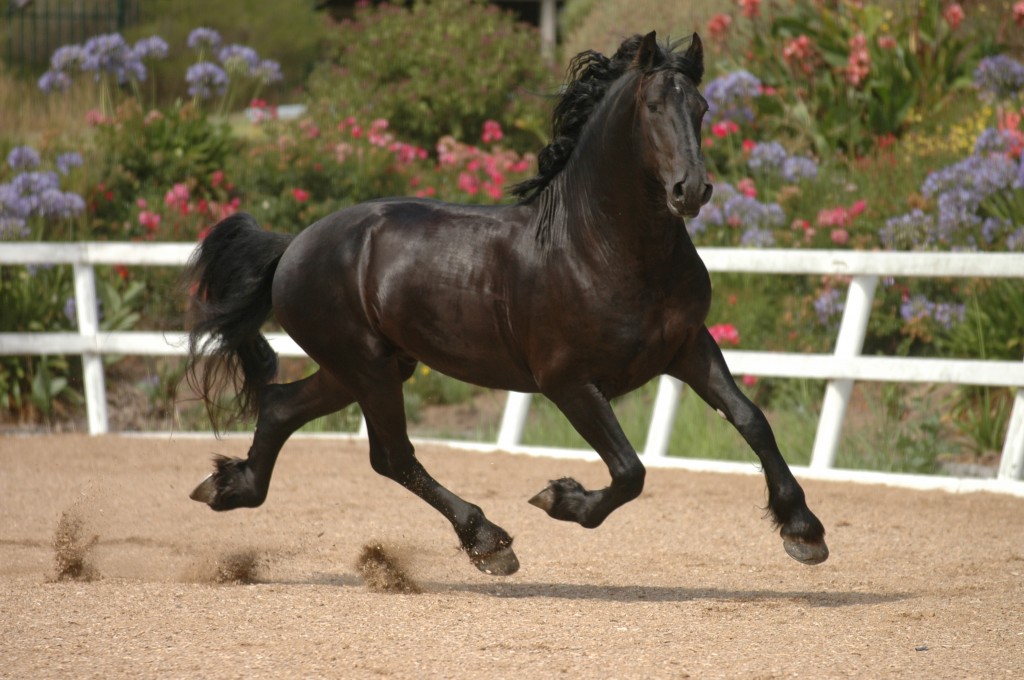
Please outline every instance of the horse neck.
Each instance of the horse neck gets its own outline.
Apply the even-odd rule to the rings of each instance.
[[[681,228],[668,215],[660,189],[638,151],[644,142],[635,116],[637,75],[631,75],[614,84],[585,127],[569,161],[541,201],[541,212],[557,216],[556,222],[563,230],[562,237],[586,252],[595,252],[607,261],[614,252],[616,260],[629,251],[644,251],[644,260],[649,256],[647,252],[662,242],[666,231]]]

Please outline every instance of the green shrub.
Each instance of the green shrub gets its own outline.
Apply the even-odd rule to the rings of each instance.
[[[310,103],[337,121],[351,114],[367,119],[384,118],[403,139],[429,148],[444,134],[468,141],[481,130],[485,121],[493,119],[505,122],[511,147],[521,150],[536,148],[546,129],[548,102],[535,93],[549,89],[553,79],[540,58],[538,33],[532,28],[515,22],[511,15],[477,0],[419,0],[409,10],[389,4],[357,7],[354,21],[342,21],[334,32],[335,58],[317,68],[309,82]]]

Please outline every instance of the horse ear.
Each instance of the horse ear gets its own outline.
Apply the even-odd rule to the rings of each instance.
[[[658,45],[655,31],[652,31],[642,38],[634,62],[639,69],[646,71],[661,65],[665,59],[664,53]]]
[[[687,61],[693,65],[697,75],[697,85],[703,77],[704,69],[704,53],[702,40],[696,32],[692,36],[690,44],[684,56]]]

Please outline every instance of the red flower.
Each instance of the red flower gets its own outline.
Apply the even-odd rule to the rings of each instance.
[[[709,35],[714,39],[724,38],[725,34],[732,22],[732,18],[727,14],[720,13],[713,16],[709,21],[707,26]]]
[[[497,121],[491,120],[484,121],[484,124],[481,139],[484,143],[490,143],[500,141],[504,135],[501,126]]]
[[[754,18],[760,15],[760,10],[761,0],[739,0],[739,4],[741,8],[741,14],[745,17],[750,18]]]
[[[707,328],[715,341],[720,345],[726,344],[736,346],[740,344],[740,338],[739,333],[735,326],[731,324],[717,324]]]
[[[300,188],[294,188],[292,191],[292,195],[296,201],[300,202],[300,203],[308,201],[310,197],[310,193]]]
[[[963,20],[965,16],[964,10],[959,3],[952,3],[946,7],[943,15],[947,23],[952,30],[956,30]]]

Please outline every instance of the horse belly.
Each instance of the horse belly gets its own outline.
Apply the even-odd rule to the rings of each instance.
[[[410,357],[454,378],[486,387],[522,391],[537,389],[532,376],[517,347],[508,323],[508,302],[501,297],[482,291],[453,288],[435,280],[428,294],[421,288],[400,300],[392,299],[382,307],[380,329],[389,341]]]

